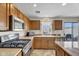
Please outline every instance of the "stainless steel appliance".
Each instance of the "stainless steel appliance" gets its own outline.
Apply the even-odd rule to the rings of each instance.
[[[22,53],[23,56],[30,55],[29,51],[31,51],[32,43],[30,39],[20,39],[16,38],[12,39],[11,37],[11,40],[9,40],[2,42],[0,39],[1,43],[0,44],[0,48],[22,48],[22,51],[23,55]],[[10,37],[6,37],[7,38],[3,38],[6,39]],[[6,36],[2,36],[4,37]],[[18,37],[17,35],[16,37]],[[1,38],[2,38],[2,37],[1,36]]]
[[[12,31],[23,31],[24,29],[24,21],[23,20],[18,18],[15,16],[11,16],[13,15],[9,16],[9,30]]]

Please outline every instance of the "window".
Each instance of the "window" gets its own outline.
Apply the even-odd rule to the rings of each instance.
[[[50,21],[46,22],[43,22],[41,23],[42,29],[43,34],[51,34],[52,32],[52,22],[48,22]]]
[[[72,23],[65,22],[64,25],[64,30],[65,34],[72,34]]]
[[[77,37],[78,35],[78,23],[76,22],[65,22],[64,25],[64,30],[65,34],[72,34],[74,36],[72,37]]]

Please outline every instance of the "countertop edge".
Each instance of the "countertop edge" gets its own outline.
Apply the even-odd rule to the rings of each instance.
[[[17,56],[22,50],[21,48],[14,56]]]

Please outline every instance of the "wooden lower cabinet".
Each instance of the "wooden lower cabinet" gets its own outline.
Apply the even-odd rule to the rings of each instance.
[[[56,56],[71,56],[69,54],[60,47],[58,46],[56,46]]]
[[[41,39],[39,37],[35,37],[33,43],[33,48],[41,48]]]
[[[54,48],[55,50],[55,38],[50,37],[49,39],[48,37],[48,47],[49,49],[53,49]]]
[[[33,48],[37,48],[46,49],[55,49],[55,38],[51,37],[34,37],[33,46]]]
[[[64,56],[64,52],[61,48],[57,46],[56,49],[56,56]]]
[[[43,48],[47,49],[48,47],[48,41],[46,37],[42,37],[41,40],[41,48]]]

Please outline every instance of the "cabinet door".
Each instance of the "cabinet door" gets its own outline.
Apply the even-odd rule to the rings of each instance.
[[[17,17],[21,19],[22,20],[24,20],[23,17],[22,11],[21,13],[18,9],[17,13]]]
[[[40,30],[40,21],[32,20],[34,21],[30,21],[30,29],[33,30]]]
[[[25,15],[24,18],[24,22],[25,30],[28,31],[30,26],[29,25],[30,21],[29,20]]]
[[[6,3],[0,3],[0,30],[6,30],[7,22],[6,17],[7,19],[6,12]]]
[[[64,56],[64,52],[63,49],[61,49],[58,45],[56,48],[56,55],[59,56]]]
[[[9,30],[9,22],[10,10],[10,6],[9,8],[10,4],[8,2],[7,4],[7,19],[6,17],[7,23],[7,30]]]
[[[62,20],[54,20],[54,29],[57,30],[62,30]]]
[[[42,39],[41,46],[43,48],[48,48],[48,38],[44,37],[40,38]]]
[[[41,48],[41,39],[39,37],[35,37],[34,40],[34,46],[32,47],[37,48]]]
[[[18,16],[17,12],[18,12],[17,8],[12,4],[10,4],[10,15]]]
[[[55,49],[55,38],[51,37],[49,37],[48,44],[49,49]]]

